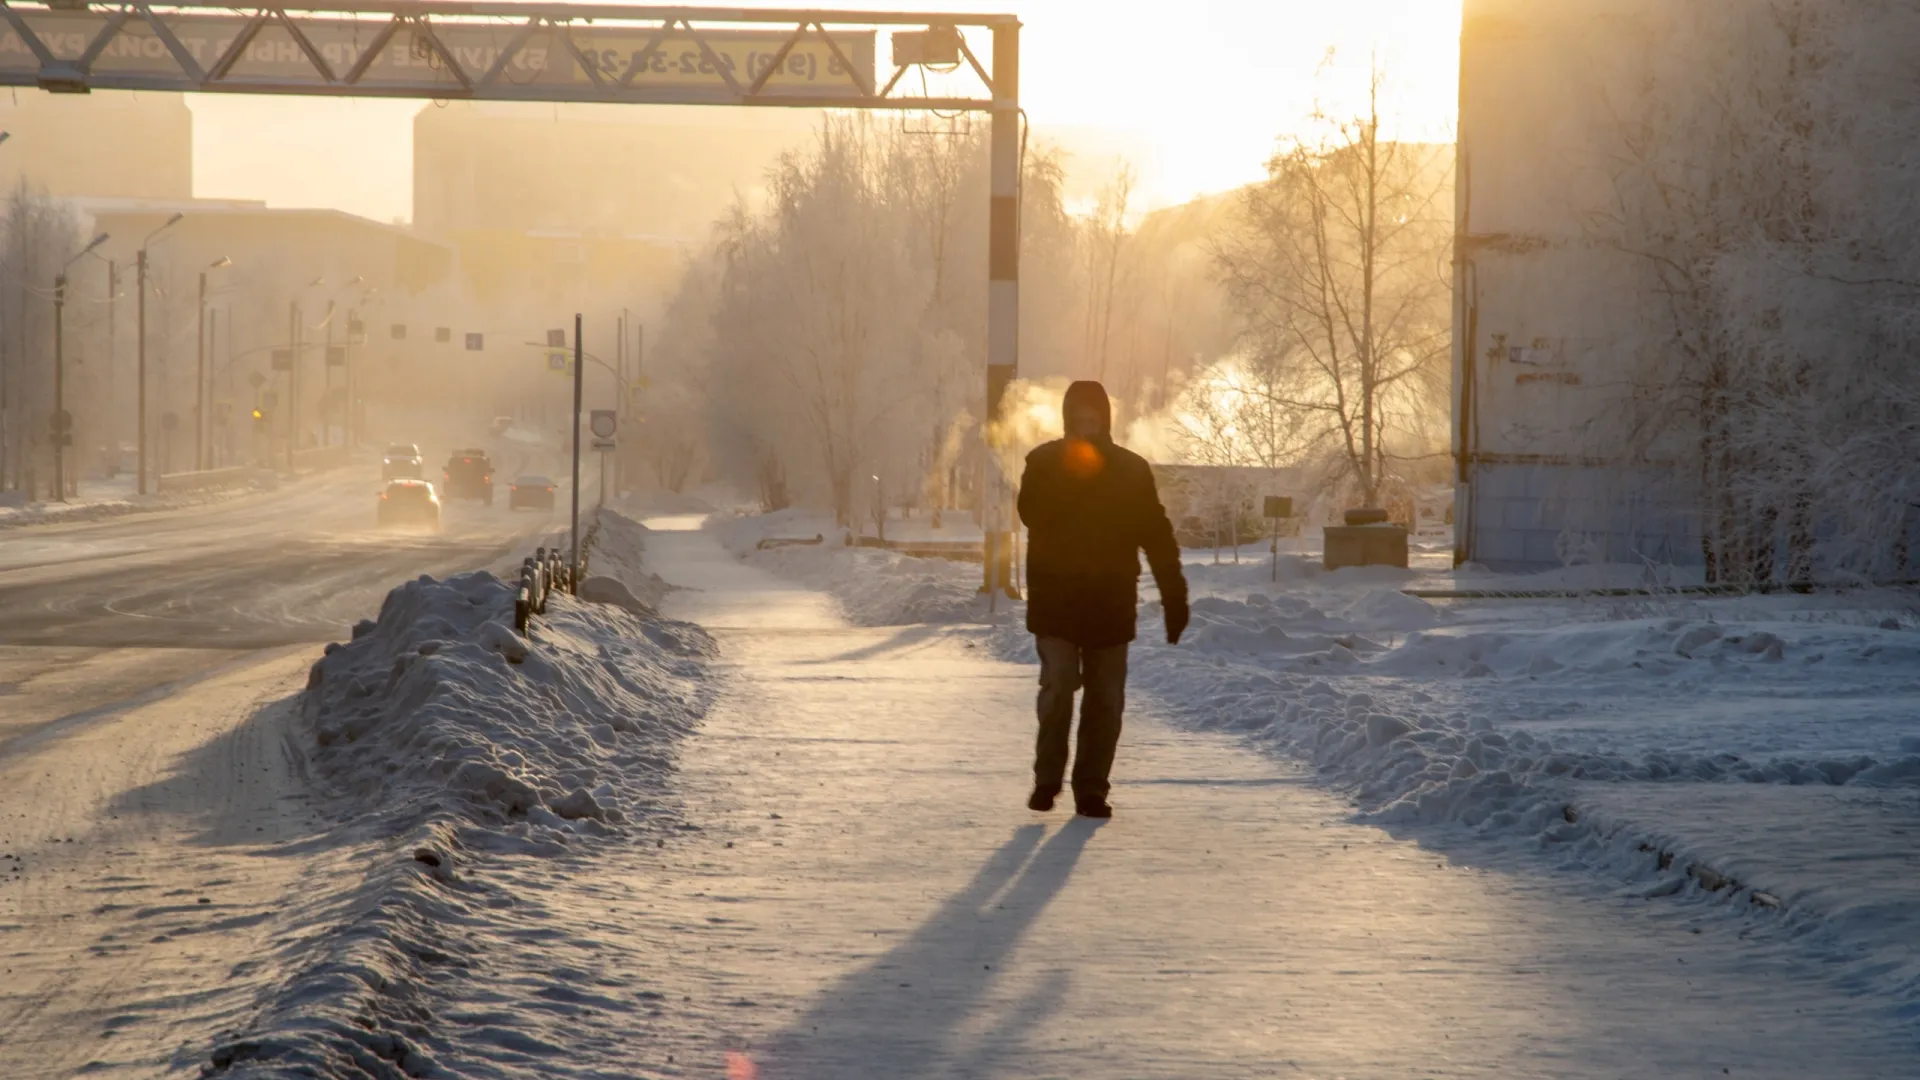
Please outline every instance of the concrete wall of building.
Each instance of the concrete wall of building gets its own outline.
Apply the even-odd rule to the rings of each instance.
[[[170,199],[192,198],[192,116],[181,94],[102,92],[84,95],[53,95],[34,89],[0,90],[0,128],[11,136],[0,148],[0,183],[10,190],[24,180],[57,196],[88,196]]]
[[[1688,485],[1693,472],[1686,446],[1633,446],[1625,425],[1639,326],[1658,317],[1660,298],[1645,261],[1602,240],[1606,214],[1622,197],[1613,184],[1645,92],[1649,57],[1668,29],[1665,0],[1467,0],[1464,7],[1456,206],[1459,235],[1454,334],[1457,557],[1499,567],[1543,567],[1583,559],[1697,562],[1700,556]]]

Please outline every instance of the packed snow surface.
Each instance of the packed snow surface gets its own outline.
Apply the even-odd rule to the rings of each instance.
[[[1151,576],[1145,577],[1130,687],[1192,729],[1235,732],[1274,752],[1310,764],[1321,779],[1352,799],[1360,819],[1489,855],[1605,872],[1607,879],[1655,896],[1682,895],[1764,915],[1784,909],[1796,933],[1814,928],[1836,955],[1858,958],[1865,981],[1920,1009],[1920,951],[1884,884],[1863,882],[1882,902],[1864,914],[1835,883],[1891,858],[1906,875],[1905,906],[1920,906],[1920,686],[1920,605],[1910,593],[1877,589],[1836,594],[1701,598],[1674,591],[1668,574],[1644,595],[1428,601],[1403,590],[1439,586],[1517,594],[1647,584],[1644,568],[1576,567],[1517,580],[1469,570],[1448,581],[1428,569],[1356,568],[1327,573],[1303,554],[1258,552],[1215,565],[1212,552],[1187,554],[1194,617],[1180,647],[1167,647]],[[1032,661],[1020,603],[979,596],[980,568],[832,543],[755,550],[758,538],[813,535],[818,522],[790,513],[715,521],[729,549],[756,564],[832,592],[857,624],[980,623],[999,656]],[[1849,824],[1872,818],[1880,828],[1840,827],[1839,803],[1801,800],[1815,819],[1799,824],[1800,846],[1829,858],[1741,858],[1777,837],[1788,803],[1739,799],[1753,785],[1847,790]],[[1635,790],[1660,790],[1661,800],[1615,798]]]

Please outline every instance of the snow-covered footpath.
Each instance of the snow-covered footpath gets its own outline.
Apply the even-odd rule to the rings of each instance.
[[[285,912],[273,966],[286,975],[246,1029],[221,1036],[203,1075],[390,1077],[464,1073],[475,1055],[511,1059],[539,1045],[579,993],[562,967],[515,960],[539,942],[544,899],[535,883],[565,878],[564,864],[666,826],[661,799],[676,745],[705,711],[712,640],[697,627],[656,617],[644,600],[659,582],[639,570],[644,529],[609,512],[597,531],[596,571],[615,573],[640,601],[622,606],[554,597],[525,640],[512,630],[514,590],[485,571],[410,582],[390,592],[379,614],[315,662],[301,702],[300,750],[338,825],[313,844],[345,848],[351,876],[314,882],[296,910]],[[480,1014],[462,1016],[462,1046],[450,1046],[438,1034],[445,1001],[463,1002]],[[489,1020],[486,1001],[516,1002]]]
[[[1325,572],[1304,557],[1281,555],[1276,576],[1263,551],[1240,565],[1213,565],[1211,553],[1189,553],[1186,569],[1193,592],[1193,626],[1179,648],[1167,648],[1149,578],[1130,678],[1134,693],[1191,729],[1230,732],[1304,764],[1352,800],[1360,817],[1484,864],[1518,872],[1575,871],[1648,897],[1717,906],[1763,933],[1793,934],[1832,958],[1853,984],[1920,1017],[1920,720],[1920,634],[1913,595],[1896,591],[1706,599],[1681,595],[1429,602],[1402,592],[1417,575],[1384,569]],[[833,592],[856,622],[976,624],[1003,658],[1032,660],[1019,606],[1002,600],[994,617],[977,593],[979,567],[828,544],[755,550],[759,538],[813,536],[819,524],[792,513],[715,521],[730,549],[760,565]],[[1517,592],[1562,587],[1603,567],[1472,583]]]

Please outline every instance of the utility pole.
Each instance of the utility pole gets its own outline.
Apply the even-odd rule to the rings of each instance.
[[[577,595],[580,563],[579,507],[581,443],[581,417],[583,394],[584,356],[582,341],[582,315],[576,312],[574,335],[574,390],[572,436],[571,547],[570,577],[573,592]]]
[[[993,26],[992,103],[990,134],[986,422],[984,473],[982,488],[983,580],[981,591],[989,595],[989,612],[994,611],[998,593],[1018,599],[1012,576],[1014,533],[1012,484],[998,470],[994,457],[1002,447],[991,433],[1000,418],[1005,392],[1018,370],[1020,132],[1019,127],[1019,23]]]
[[[203,399],[207,403],[209,414],[207,429],[207,440],[206,459],[200,467],[207,469],[214,467],[214,459],[218,457],[218,448],[213,441],[211,430],[212,422],[211,409],[212,380],[208,379],[204,388]],[[206,312],[206,320],[208,344],[206,352],[208,357],[212,357],[217,351],[217,312],[210,310]]]
[[[107,380],[109,403],[108,415],[111,420],[107,426],[111,433],[110,463],[109,472],[116,476],[121,466],[121,430],[118,426],[121,419],[118,409],[117,295],[118,291],[117,264],[116,260],[107,260],[108,272],[108,310],[109,314],[108,333],[109,347],[107,365]]]
[[[232,265],[231,258],[223,256],[207,266],[199,273],[198,326],[199,343],[197,349],[196,398],[194,409],[195,425],[195,469],[205,469],[210,466],[206,459],[207,425],[205,413],[209,395],[209,387],[206,370],[208,356],[207,325],[209,314],[206,303],[207,275],[209,271],[223,269]]]
[[[147,463],[148,441],[146,431],[147,417],[146,336],[146,279],[148,264],[148,247],[159,234],[179,223],[184,217],[184,213],[176,212],[162,225],[147,236],[138,250],[137,262],[138,310],[138,368],[137,372],[138,392],[137,398],[138,418],[137,427],[138,461],[137,493],[147,494]]]
[[[56,501],[67,502],[64,474],[64,459],[63,446],[68,437],[69,425],[65,420],[63,389],[64,360],[63,349],[64,298],[68,280],[64,270],[55,277],[54,292],[55,322],[54,333],[55,354],[54,407],[51,423],[54,458],[54,488]]]
[[[206,302],[207,272],[203,269],[198,276],[196,368],[196,393],[193,414],[195,428],[194,467],[197,471],[206,468],[204,460],[205,446],[205,422],[203,406],[206,394],[206,329],[207,317]]]
[[[137,434],[137,494],[147,494],[147,430],[146,323],[145,325],[147,251],[144,244],[137,253]]]
[[[299,303],[297,299],[290,301],[290,352],[288,376],[288,403],[287,470],[292,473],[294,467],[294,454],[298,441],[298,409],[301,321]]]
[[[345,400],[343,412],[343,435],[346,444],[350,449],[358,445],[359,434],[357,420],[356,374],[354,361],[355,327],[359,325],[364,338],[364,327],[357,304],[349,309],[344,372]]]
[[[616,354],[617,382],[616,386],[618,414],[622,420],[628,419],[630,395],[630,384],[627,372],[628,334],[631,323],[628,309],[623,307],[619,322]],[[614,460],[616,492],[625,491],[627,486],[625,476],[625,454],[616,454]],[[603,452],[601,462],[602,471],[601,486],[601,505],[605,500],[605,471],[607,455]]]
[[[337,312],[336,301],[329,300],[324,322],[326,335],[322,354],[323,362],[323,390],[321,410],[322,426],[321,446],[331,446],[332,428],[330,412],[332,405],[332,383],[334,323]]]
[[[54,330],[55,356],[54,389],[54,407],[50,425],[54,455],[54,488],[57,501],[67,502],[67,486],[65,474],[65,446],[72,441],[72,420],[64,408],[64,302],[68,282],[67,271],[74,262],[92,252],[109,239],[108,234],[100,233],[82,250],[67,261],[56,274],[54,284],[55,325]]]

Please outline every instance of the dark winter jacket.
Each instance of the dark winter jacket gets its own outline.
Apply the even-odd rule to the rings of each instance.
[[[1037,447],[1028,456],[1018,498],[1019,517],[1029,530],[1027,627],[1036,636],[1064,638],[1088,649],[1127,644],[1135,638],[1140,552],[1144,550],[1164,604],[1178,612],[1183,627],[1188,594],[1174,533],[1158,496],[1151,468],[1142,457],[1114,444],[1108,433],[1092,439],[1059,439]]]

